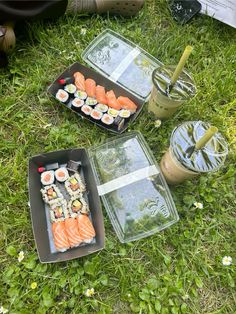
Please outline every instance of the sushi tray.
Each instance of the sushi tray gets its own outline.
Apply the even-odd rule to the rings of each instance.
[[[39,257],[41,262],[55,262],[64,261],[84,256],[102,249],[104,246],[104,235],[103,216],[99,198],[87,153],[84,149],[71,149],[44,154],[32,157],[29,161],[29,193],[32,224],[35,239]]]
[[[153,156],[142,135],[138,132],[130,132],[126,135],[117,136],[96,147],[76,149],[61,150],[32,157],[29,161],[29,192],[31,215],[34,235],[39,256],[41,262],[58,262],[81,257],[100,250],[104,247],[104,233],[103,216],[100,202],[101,198],[114,229],[119,239],[122,243],[134,241],[151,235],[174,224],[179,218],[168,187]]]
[[[77,114],[110,131],[116,133],[121,133],[125,131],[130,123],[136,119],[150,95],[152,87],[152,72],[156,68],[163,64],[158,60],[136,45],[119,34],[108,29],[99,34],[88,46],[85,50],[82,55],[83,60],[93,69],[86,67],[77,62],[72,65],[68,68],[53,82],[48,91],[61,103]]]
[[[64,71],[54,82],[49,88],[48,91],[60,102],[65,106],[70,109],[78,115],[83,117],[100,126],[110,131],[117,133],[123,133],[127,128],[129,123],[133,122],[136,119],[142,108],[143,102],[138,98],[120,86],[106,78],[100,74],[89,68],[84,66],[77,62]]]

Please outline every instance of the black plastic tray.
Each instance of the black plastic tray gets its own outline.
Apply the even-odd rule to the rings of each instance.
[[[33,231],[39,258],[42,263],[56,262],[65,261],[84,256],[100,250],[104,248],[104,243],[105,235],[102,210],[94,176],[92,170],[88,155],[85,149],[69,149],[67,150],[56,151],[35,156],[30,159],[28,168],[29,188],[29,193],[31,216]],[[70,160],[81,161],[81,166],[82,174],[84,178],[86,186],[88,203],[91,212],[91,216],[96,235],[94,243],[88,244],[75,248],[70,249],[65,252],[61,252],[51,253],[47,225],[47,220],[45,211],[45,207],[40,190],[41,188],[40,175],[37,171],[38,167],[53,163],[65,164]]]
[[[125,131],[128,127],[130,123],[131,123],[135,120],[142,109],[144,102],[114,82],[111,81],[107,78],[98,73],[91,69],[80,64],[80,63],[76,62],[68,68],[58,77],[56,79],[49,87],[48,92],[55,97],[56,94],[59,88],[63,88],[57,81],[63,78],[73,77],[73,74],[78,71],[84,75],[86,79],[91,78],[95,80],[97,85],[104,86],[105,90],[107,91],[112,89],[117,97],[124,96],[130,98],[138,107],[137,111],[126,121],[122,129],[118,130],[116,126],[112,125],[106,125],[99,121],[94,120],[92,117],[85,115],[82,111],[78,112],[73,110],[71,107],[71,101],[67,104],[61,103],[66,107],[72,110],[76,114],[83,117],[92,122],[112,132],[117,133],[121,133]]]

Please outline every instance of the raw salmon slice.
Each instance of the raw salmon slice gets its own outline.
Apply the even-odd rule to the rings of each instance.
[[[82,214],[77,217],[77,220],[80,234],[84,242],[91,242],[91,241],[95,236],[96,234],[93,226],[88,216]]]
[[[111,90],[107,92],[106,95],[108,102],[108,106],[114,109],[119,110],[121,109],[121,105],[118,102],[115,95],[113,90]]]
[[[98,102],[98,103],[105,104],[106,106],[107,102],[107,99],[105,91],[105,88],[103,86],[97,85],[96,88],[96,98]]]
[[[76,219],[77,218],[68,218],[66,219],[65,220],[65,226],[68,237],[69,242],[71,247],[73,247],[77,246],[82,242],[82,238],[79,231],[78,227],[78,223]]]
[[[96,95],[96,82],[92,79],[89,78],[85,80],[85,88],[86,92],[89,97],[95,97]]]
[[[69,240],[68,239],[64,221],[57,221],[59,222],[54,222],[52,225],[52,229],[54,241],[55,246],[58,251],[66,251],[70,246]]]
[[[85,91],[85,79],[83,74],[79,72],[75,72],[74,75],[76,88],[81,91]]]
[[[137,109],[137,105],[127,97],[119,96],[121,97],[117,97],[119,98],[117,99],[122,108],[125,109],[130,110],[128,111],[135,112]]]

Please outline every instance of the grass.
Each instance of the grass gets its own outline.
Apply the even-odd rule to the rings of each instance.
[[[0,122],[1,184],[0,205],[0,258],[1,266],[0,303],[12,313],[86,313],[194,313],[215,314],[236,313],[235,272],[235,201],[234,197],[235,157],[235,120],[236,34],[234,29],[206,16],[199,16],[190,23],[183,26],[178,25],[172,20],[165,1],[149,0],[138,16],[130,19],[113,17],[87,16],[62,17],[54,22],[35,22],[24,26],[24,31],[19,35],[16,49],[10,57],[10,67],[0,73]],[[139,45],[166,64],[176,64],[185,46],[189,44],[194,46],[194,51],[188,62],[188,70],[193,74],[199,93],[172,118],[162,124],[161,128],[156,129],[145,107],[137,120],[129,129],[142,131],[158,162],[168,146],[169,137],[173,128],[182,121],[202,119],[216,125],[229,142],[230,151],[225,165],[219,172],[170,188],[181,220],[170,228],[151,237],[125,245],[120,243],[115,235],[105,211],[106,246],[103,251],[81,259],[58,264],[40,264],[34,242],[28,205],[27,162],[30,156],[43,152],[72,147],[89,147],[105,141],[111,134],[77,117],[71,112],[61,107],[46,94],[47,85],[63,70],[74,61],[81,61],[81,54],[90,41],[105,28],[111,28]],[[233,264],[227,267],[222,265],[222,258],[225,254],[233,257]],[[84,295],[85,289],[95,288],[95,295],[89,298]],[[17,257],[21,249],[26,256],[19,264]],[[203,203],[204,209],[197,209],[192,205],[196,201]],[[31,282],[37,282],[36,290],[31,288]],[[82,29],[86,29],[86,34],[81,34]]]

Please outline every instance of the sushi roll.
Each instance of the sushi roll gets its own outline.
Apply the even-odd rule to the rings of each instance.
[[[50,210],[50,214],[51,222],[60,221],[61,221],[68,217],[67,203],[64,199],[62,200],[61,200],[56,204],[51,205]]]
[[[55,204],[57,204],[62,200],[64,199],[62,194],[58,188],[55,184],[51,184],[53,185],[45,186],[42,190],[41,188],[42,197],[45,203],[49,204],[51,206]]]
[[[57,251],[64,252],[71,247],[68,239],[68,237],[65,226],[65,222],[63,221],[57,221],[52,224],[52,230],[54,243]]]
[[[72,247],[78,247],[83,241],[82,237],[81,236],[79,231],[77,219],[71,217],[66,219],[65,218],[64,224],[65,222],[65,226],[67,237],[71,248]]]
[[[87,97],[86,102],[87,105],[93,106],[97,104],[97,100],[96,99],[91,97]]]
[[[96,234],[93,226],[92,223],[87,215],[80,214],[76,219],[77,219],[78,227],[80,235],[83,241],[83,242],[87,243],[91,243]]]
[[[114,118],[111,116],[105,113],[102,118],[101,120],[104,124],[109,125],[110,125],[114,122]]]
[[[55,176],[57,181],[62,182],[66,181],[69,177],[69,175],[68,170],[64,167],[62,167],[58,169],[55,172]]]
[[[73,100],[71,104],[71,108],[76,111],[80,111],[78,110],[84,105],[84,101],[82,99],[77,98],[73,99]]]
[[[111,116],[114,117],[114,118],[118,116],[119,112],[120,111],[112,108],[109,108],[107,113]]]
[[[102,112],[103,113],[107,112],[108,108],[108,106],[100,103],[96,105],[95,108],[97,110]]]
[[[69,94],[74,95],[74,94],[76,91],[76,86],[73,84],[67,84],[66,86],[65,84],[64,90],[69,93]]]
[[[59,89],[56,94],[56,100],[57,98],[60,102],[64,103],[67,103],[69,99],[69,95],[65,90],[61,89]]]
[[[123,118],[129,118],[131,113],[129,110],[123,109],[119,112],[119,116]]]
[[[79,174],[75,173],[75,174],[68,178],[65,183],[65,187],[68,193],[72,196],[77,196],[81,194],[81,193],[85,191],[85,186]]]
[[[84,91],[79,90],[75,92],[74,95],[75,97],[80,99],[85,100],[87,97],[87,93]]]
[[[49,185],[53,184],[54,180],[54,171],[45,171],[41,173],[41,183],[44,185]]]
[[[87,105],[83,105],[81,108],[81,110],[84,114],[89,115],[91,114],[92,108],[91,107]]]
[[[91,117],[96,120],[100,120],[102,118],[103,114],[102,112],[95,109],[94,108],[91,112]]]
[[[114,121],[114,124],[117,125],[118,131],[119,131],[124,127],[125,119],[119,116],[117,116]]]
[[[74,196],[76,197],[72,197],[68,204],[68,210],[71,217],[77,217],[79,213],[87,214],[90,211],[88,206],[83,197],[79,196]]]

